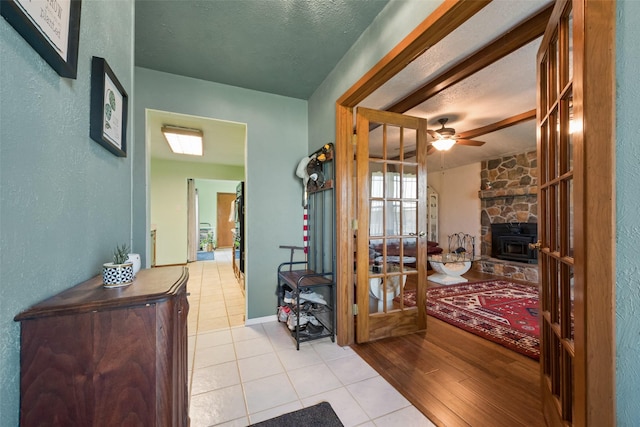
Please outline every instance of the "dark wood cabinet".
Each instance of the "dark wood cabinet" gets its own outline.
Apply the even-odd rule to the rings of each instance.
[[[123,288],[107,289],[102,286],[101,276],[97,276],[35,305],[16,316],[15,320],[21,322],[21,382],[20,423],[23,427],[35,425],[70,426],[188,426],[187,351],[187,323],[188,305],[186,287],[188,272],[187,267],[162,267],[140,271],[131,285]]]

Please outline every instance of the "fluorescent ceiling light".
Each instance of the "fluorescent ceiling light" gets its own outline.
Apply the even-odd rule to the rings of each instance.
[[[171,149],[175,153],[199,156],[203,156],[203,134],[202,130],[170,126],[163,126],[162,131]]]
[[[453,139],[439,139],[433,142],[432,143],[432,144],[437,150],[444,151],[448,150],[454,145],[456,141]]]

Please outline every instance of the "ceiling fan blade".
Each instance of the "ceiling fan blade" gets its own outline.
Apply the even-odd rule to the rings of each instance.
[[[484,141],[480,141],[467,139],[457,139],[456,142],[456,144],[471,146],[481,146],[485,144],[485,142]]]
[[[428,155],[432,154],[435,150],[435,147],[431,144],[429,144],[427,148],[427,155]]]
[[[429,130],[428,128],[427,132],[429,135],[436,139],[441,139],[441,135],[435,131],[433,130]]]

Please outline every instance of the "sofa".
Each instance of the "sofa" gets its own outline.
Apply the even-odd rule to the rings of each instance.
[[[403,263],[405,266],[415,268],[416,266],[416,239],[408,239],[403,242],[403,251],[402,249]],[[384,240],[376,240],[370,242],[369,249],[369,263],[373,264],[381,260],[384,248]],[[400,263],[400,243],[399,239],[391,239],[387,241],[387,262]],[[431,241],[427,241],[427,256],[439,254],[444,250],[440,247],[438,242]],[[429,268],[429,263],[426,264]]]

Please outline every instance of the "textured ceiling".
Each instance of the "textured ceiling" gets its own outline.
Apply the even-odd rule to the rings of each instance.
[[[541,39],[537,39],[406,112],[404,114],[427,118],[430,130],[439,128],[438,118],[448,118],[447,127],[452,127],[459,133],[479,128],[536,108],[536,55]],[[459,61],[469,57],[472,53],[535,14],[549,4],[550,0],[494,0],[455,31],[433,46],[361,103],[362,106],[377,109],[384,109]],[[481,148],[457,145],[445,152],[435,152],[428,157],[427,166],[429,171],[445,170],[507,155],[536,149],[535,119],[473,139],[486,142]]]
[[[297,98],[307,99],[386,4],[388,0],[211,0],[207,1],[173,0],[136,0],[136,66]],[[449,117],[448,127],[454,127],[458,133],[478,128],[536,108],[535,57],[540,40],[538,39],[406,112],[411,115],[427,118],[430,130],[438,127],[437,118]],[[492,41],[549,4],[551,0],[494,0],[473,17],[427,51],[360,104],[369,108],[384,109],[470,54]],[[535,149],[536,140],[534,120],[475,138],[487,142],[481,147],[456,146],[446,152],[428,156],[428,171],[443,170],[509,154]],[[209,153],[219,151],[215,163],[237,164],[239,158],[244,159],[244,139],[241,152],[225,154],[223,148],[206,147],[209,142],[205,136],[205,151]],[[169,153],[156,150],[161,146],[152,143],[152,157],[171,157]],[[178,126],[185,117],[163,115],[156,123],[172,119]],[[216,121],[210,121],[202,126],[214,126]],[[152,120],[158,112],[150,112]]]
[[[136,0],[136,35],[135,62],[137,66],[190,77],[307,100],[389,0],[210,0],[206,1]]]

